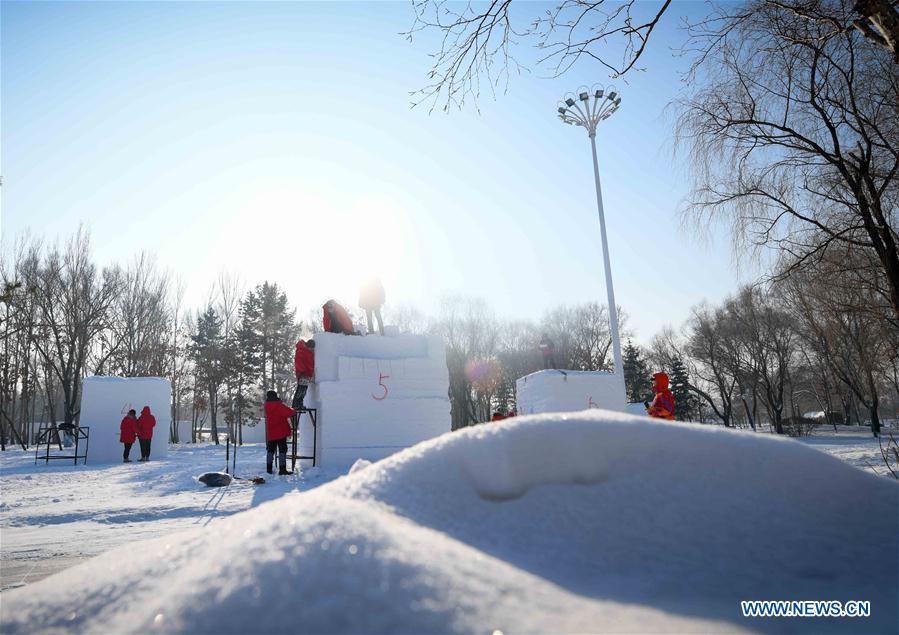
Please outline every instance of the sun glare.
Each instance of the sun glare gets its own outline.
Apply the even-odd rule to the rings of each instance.
[[[255,195],[235,206],[219,237],[219,252],[229,256],[220,261],[221,269],[237,273],[250,285],[264,280],[275,281],[285,289],[301,311],[318,305],[333,297],[355,311],[360,285],[371,276],[379,277],[387,289],[388,297],[397,301],[420,288],[420,256],[414,230],[400,205],[388,197],[373,196],[313,195],[292,190],[270,190]]]

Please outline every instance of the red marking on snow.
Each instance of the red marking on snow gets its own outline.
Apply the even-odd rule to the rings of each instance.
[[[383,395],[379,397],[372,394],[372,398],[379,401],[386,399],[389,393],[388,387],[383,383],[384,379],[390,378],[390,376],[379,372],[379,380],[378,385],[384,390]]]
[[[593,401],[592,396],[588,396],[588,409],[591,408],[599,408],[598,404],[597,404]]]

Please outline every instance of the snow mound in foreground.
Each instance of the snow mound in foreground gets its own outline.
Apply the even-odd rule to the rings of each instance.
[[[755,630],[885,632],[896,628],[899,487],[793,441],[694,425],[676,424],[596,410],[578,413],[524,417],[441,436],[309,492],[265,504],[215,525],[127,548],[141,553],[126,559],[120,549],[2,597],[3,633],[63,630],[98,632],[427,632],[715,631],[745,628]],[[873,615],[870,619],[746,620],[739,613],[742,599],[806,599],[871,600]]]

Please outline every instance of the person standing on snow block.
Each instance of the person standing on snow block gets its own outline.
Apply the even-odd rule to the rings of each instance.
[[[297,381],[297,387],[291,404],[294,409],[299,410],[303,409],[303,402],[309,386],[314,380],[314,354],[315,342],[311,338],[306,341],[301,339],[296,344],[294,364]]]
[[[669,379],[667,374],[663,372],[653,374],[653,387],[655,396],[651,404],[645,404],[647,408],[647,414],[651,417],[671,420],[675,420],[675,400],[673,395],[669,388]]]
[[[122,420],[120,426],[120,442],[124,444],[123,459],[124,463],[132,462],[129,457],[131,448],[136,438],[136,431],[137,419],[135,410],[132,408]]]
[[[379,334],[383,336],[384,331],[381,308],[385,302],[385,291],[383,286],[378,278],[372,278],[363,285],[360,291],[359,300],[359,307],[365,310],[367,322],[368,332],[373,334],[373,314],[377,321]]]
[[[326,302],[323,306],[323,327],[326,332],[350,335],[355,335],[356,333],[351,319],[345,308],[333,299]]]
[[[554,354],[554,343],[544,334],[541,338],[541,343],[539,344],[539,348],[543,357],[544,363],[544,369],[556,369],[556,364]]]
[[[272,474],[275,448],[279,454],[279,475],[290,475],[294,472],[286,470],[287,438],[292,432],[289,419],[298,413],[281,402],[275,390],[268,390],[266,396],[265,407],[266,429],[266,464],[267,473]]]
[[[151,440],[156,422],[155,418],[151,413],[149,406],[144,406],[141,414],[136,423],[136,434],[139,441],[141,452],[141,456],[140,461],[149,461],[151,448]]]

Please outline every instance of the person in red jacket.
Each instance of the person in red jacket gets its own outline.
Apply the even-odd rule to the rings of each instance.
[[[149,461],[151,448],[151,440],[156,422],[155,418],[151,413],[149,406],[144,406],[140,416],[136,422],[136,434],[139,441],[141,452],[141,456],[140,461]]]
[[[345,308],[333,299],[326,302],[323,306],[323,327],[326,332],[335,333],[340,333],[348,335],[355,335],[356,333],[351,319]]]
[[[136,438],[136,431],[137,419],[135,410],[132,408],[122,420],[120,426],[120,442],[124,444],[123,461],[125,463],[131,462],[129,457],[131,448]]]
[[[293,472],[286,470],[287,437],[291,435],[292,430],[289,419],[298,413],[281,402],[275,390],[268,390],[266,396],[265,409],[266,427],[267,473],[272,474],[275,448],[279,454],[279,475],[289,475]]]
[[[663,372],[653,374],[653,387],[655,394],[653,401],[647,407],[647,414],[651,417],[659,418],[669,420],[675,420],[675,402],[673,394],[669,389],[669,377]]]
[[[315,343],[313,339],[305,341],[301,339],[296,343],[294,363],[297,382],[297,387],[291,404],[294,409],[299,410],[303,409],[303,403],[309,384],[314,380],[314,351]]]

